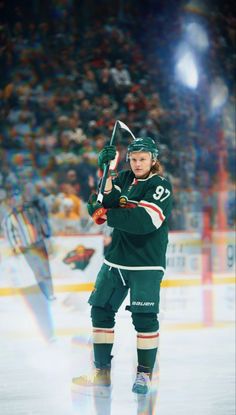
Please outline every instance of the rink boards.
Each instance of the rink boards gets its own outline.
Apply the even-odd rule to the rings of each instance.
[[[210,279],[207,284],[203,277],[203,244],[198,233],[183,232],[170,233],[167,257],[167,269],[162,284],[160,317],[168,327],[178,328],[197,328],[202,325],[207,326],[232,323],[235,317],[234,308],[234,300],[235,250],[235,240],[233,232],[213,233],[211,241],[211,268]],[[76,302],[83,291],[86,296],[92,290],[97,273],[103,261],[103,235],[75,235],[71,236],[55,236],[52,241],[53,251],[50,257],[50,262],[56,294],[62,299],[71,296],[71,302]],[[31,293],[35,288],[35,282],[33,274],[22,255],[12,256],[5,240],[1,239],[0,244],[1,259],[0,264],[0,297]]]
[[[51,240],[52,252],[50,256],[50,262],[55,288],[59,291],[72,291],[91,290],[98,271],[103,261],[103,235],[98,234],[90,235],[56,236]],[[171,232],[169,236],[169,242],[167,254],[167,267],[163,284],[164,287],[170,287],[197,286],[203,284],[203,243],[200,234],[195,232]],[[233,232],[213,232],[211,240],[211,261],[210,283],[221,284],[230,284],[234,283],[235,270],[235,236]],[[33,275],[31,271],[28,267],[22,255],[13,256],[6,241],[0,238],[0,295],[4,295],[9,289],[14,288],[31,286],[34,282]]]

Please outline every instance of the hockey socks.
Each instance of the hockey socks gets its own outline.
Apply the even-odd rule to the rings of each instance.
[[[138,368],[138,372],[140,372],[151,373],[155,364],[158,346],[159,334],[158,332],[151,332],[149,333],[137,333],[137,348]]]
[[[93,341],[94,355],[95,367],[103,369],[104,368],[110,368],[112,356],[111,355],[114,339],[114,330],[109,328],[102,328],[94,327],[93,330]]]

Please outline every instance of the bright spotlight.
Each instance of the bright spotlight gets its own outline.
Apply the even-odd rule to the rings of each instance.
[[[216,77],[213,81],[210,87],[210,96],[211,108],[214,113],[216,111],[223,107],[227,100],[229,92],[227,86],[224,82],[220,77]]]
[[[194,47],[195,47],[201,51],[203,51],[207,49],[209,45],[208,37],[206,32],[204,28],[199,24],[194,22],[190,23],[186,26],[186,31],[187,41]]]
[[[192,89],[196,88],[198,84],[198,73],[194,55],[191,50],[187,47],[182,45],[179,49],[177,61],[175,69],[177,79],[183,84]]]

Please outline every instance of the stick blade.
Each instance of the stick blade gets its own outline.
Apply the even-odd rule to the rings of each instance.
[[[129,133],[133,138],[134,140],[135,138],[135,136],[134,135],[129,128],[125,123],[119,120],[117,120],[118,124],[119,125],[121,129],[128,131]]]

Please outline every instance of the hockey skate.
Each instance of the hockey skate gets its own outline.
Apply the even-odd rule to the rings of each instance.
[[[72,392],[78,392],[84,394],[92,394],[97,395],[103,397],[107,397],[109,394],[111,383],[110,369],[102,369],[96,368],[93,374],[89,375],[83,375],[72,379]]]
[[[149,373],[141,372],[137,372],[136,378],[132,388],[132,392],[139,394],[146,394],[149,392],[150,388],[151,381],[150,379],[150,375]]]

